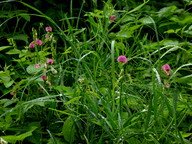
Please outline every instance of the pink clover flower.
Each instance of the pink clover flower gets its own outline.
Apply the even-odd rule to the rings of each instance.
[[[127,58],[124,56],[119,56],[117,60],[118,62],[125,63],[127,62]]]
[[[169,75],[170,77],[170,73],[171,69],[169,65],[167,64],[166,64],[162,66],[163,71],[165,71],[168,77]]]
[[[42,41],[37,39],[35,42],[37,45],[41,46],[42,45]]]
[[[51,64],[55,63],[54,62],[54,60],[52,59],[48,59],[46,63]]]
[[[52,27],[49,26],[45,28],[47,32],[51,32],[52,31]]]

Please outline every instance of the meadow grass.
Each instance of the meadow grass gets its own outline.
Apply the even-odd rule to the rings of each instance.
[[[192,64],[190,35],[191,29],[189,21],[191,14],[182,8],[172,6],[168,6],[155,11],[147,4],[151,1],[146,1],[128,10],[124,9],[116,10],[111,1],[105,1],[103,9],[94,9],[94,11],[82,11],[87,1],[82,1],[78,14],[73,15],[73,5],[74,1],[71,0],[69,14],[62,12],[58,13],[60,17],[59,22],[39,10],[26,2],[20,1],[18,3],[30,9],[34,13],[23,12],[14,14],[8,19],[1,17],[4,21],[0,26],[2,29],[6,29],[6,24],[9,19],[17,18],[18,22],[13,36],[8,38],[9,44],[0,46],[1,55],[4,65],[1,65],[0,78],[2,84],[1,89],[2,93],[0,110],[0,139],[1,143],[32,143],[39,144],[43,143],[52,144],[78,143],[95,144],[172,144],[177,143],[186,144],[190,144],[192,139],[190,130],[192,129],[191,118],[192,102],[190,98],[191,84],[191,68]],[[21,35],[17,35],[16,32],[19,25],[19,21],[18,17],[23,17],[27,20],[27,16],[32,17],[39,17],[45,22],[33,28],[31,34]],[[118,60],[119,55],[127,57],[127,62],[122,62]],[[162,69],[164,64],[169,64],[171,69]],[[49,31],[44,30],[46,26],[51,26],[53,30]],[[20,45],[17,41],[25,41],[27,45]],[[35,48],[29,48],[29,43],[35,43]],[[182,22],[177,20],[184,15],[186,15]],[[41,40],[43,44],[37,44],[36,39]],[[97,3],[92,1],[93,7],[97,7]],[[110,16],[114,16],[115,20],[110,20]],[[53,60],[53,63],[48,63],[47,60]],[[27,35],[29,39],[23,38]],[[178,35],[173,38],[172,35]],[[170,28],[173,24],[174,28]]]

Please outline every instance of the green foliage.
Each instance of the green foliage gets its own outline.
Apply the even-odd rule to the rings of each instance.
[[[65,121],[62,129],[62,133],[64,137],[64,138],[67,142],[72,143],[75,141],[75,127],[72,117],[69,116]]]
[[[181,2],[164,0],[160,2],[156,1],[142,1],[124,0],[114,1],[110,0],[102,1],[68,1],[61,3],[52,0],[44,3],[38,0],[28,2],[20,1],[1,1],[0,28],[0,53],[1,62],[0,71],[0,142],[5,143],[66,144],[70,143],[105,144],[152,144],[173,143],[190,144],[192,140],[191,126],[192,109],[191,92],[192,80],[191,82],[192,50],[191,36],[192,32],[191,12],[190,8],[191,2],[187,0]],[[118,60],[121,55],[127,58],[126,64]],[[170,64],[171,70],[161,68],[165,64]]]
[[[14,144],[18,141],[22,141],[27,137],[31,136],[33,131],[36,129],[37,129],[37,127],[33,127],[29,129],[32,129],[22,134],[18,135],[14,136],[16,135],[11,136],[13,135],[7,136],[2,136],[1,138],[5,140],[7,142]]]

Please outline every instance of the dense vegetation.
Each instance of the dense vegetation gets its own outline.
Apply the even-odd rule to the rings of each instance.
[[[32,143],[37,144],[119,144],[191,144],[192,138],[192,101],[191,97],[192,85],[192,15],[191,11],[192,2],[188,0],[172,1],[164,0],[160,2],[152,0],[104,0],[100,1],[94,0],[68,0],[64,1],[54,0],[45,1],[41,0],[26,1],[7,0],[0,2],[0,84],[0,143],[4,144],[11,143],[28,144]]]

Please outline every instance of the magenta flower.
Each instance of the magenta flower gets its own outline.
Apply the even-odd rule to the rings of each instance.
[[[49,26],[45,28],[47,32],[51,32],[52,31],[52,27]]]
[[[35,44],[39,45],[40,47],[42,45],[42,41],[37,39],[35,42]]]
[[[40,68],[42,66],[39,64],[37,64],[36,63],[35,68]]]
[[[48,59],[46,63],[51,64],[53,64],[54,60],[52,59]]]
[[[116,17],[115,15],[111,16],[109,19],[112,21],[114,21]]]
[[[47,77],[46,75],[42,75],[41,77],[44,81],[45,79],[46,81]]]
[[[35,44],[34,43],[30,43],[29,48],[34,48],[35,46]]]
[[[118,62],[125,63],[127,62],[127,58],[124,56],[119,56],[117,60]]]
[[[170,73],[171,69],[169,65],[167,64],[166,64],[162,66],[163,71],[165,71],[168,77],[169,75],[170,77]]]

